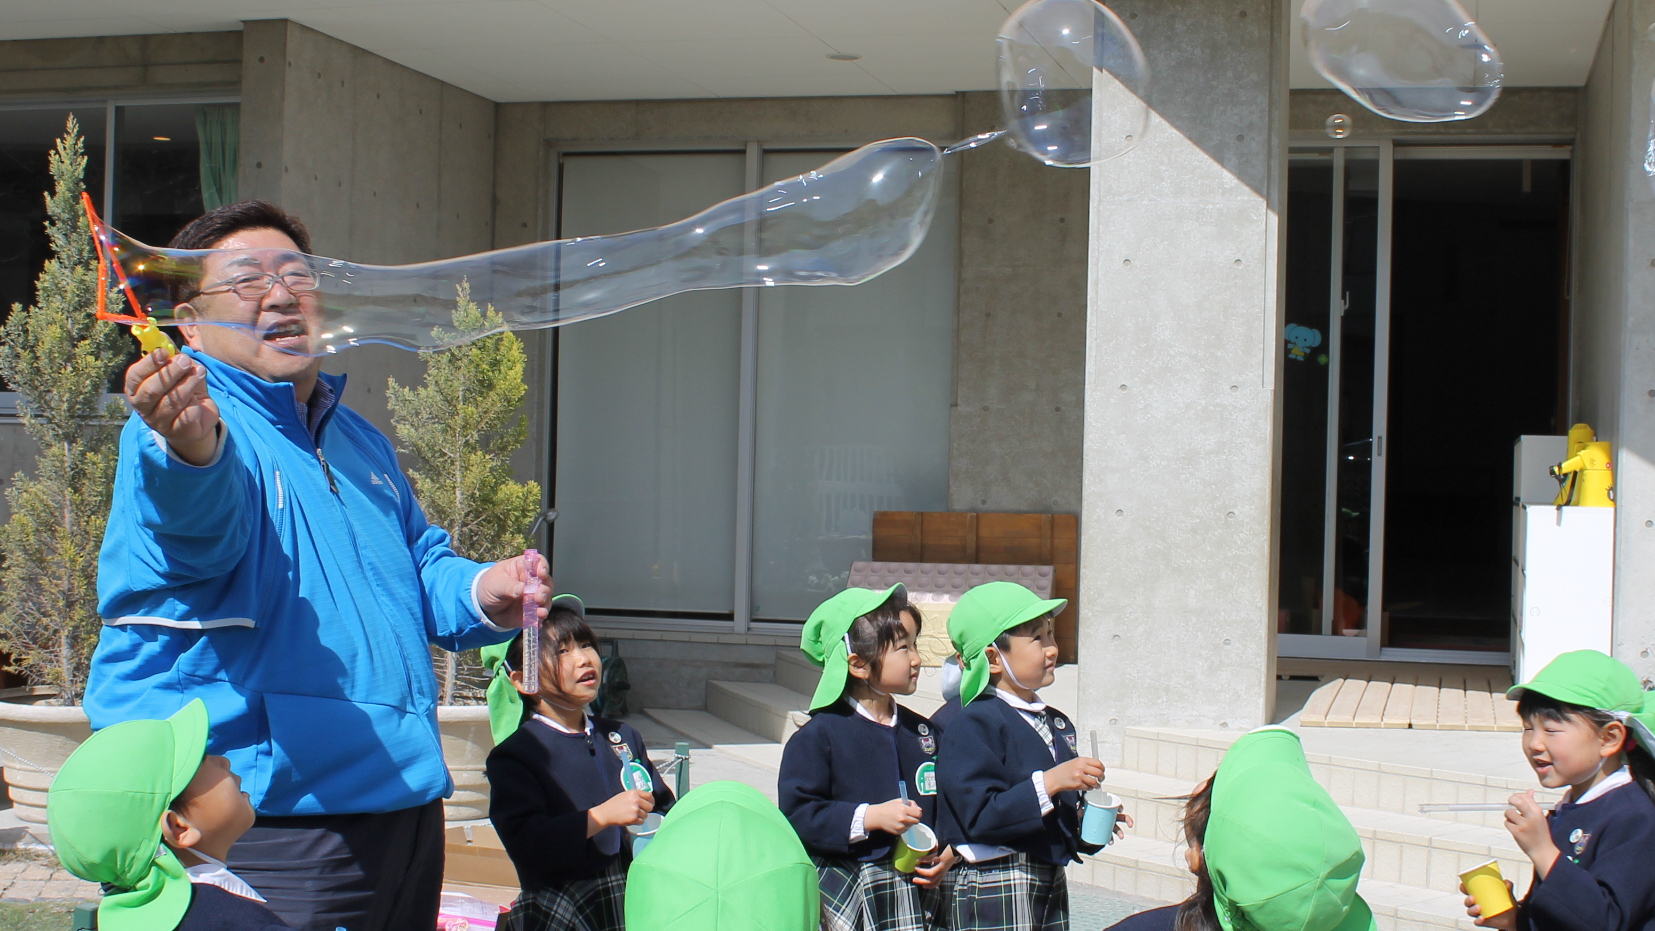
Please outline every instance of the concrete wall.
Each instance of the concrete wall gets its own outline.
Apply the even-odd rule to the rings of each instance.
[[[1655,76],[1655,50],[1645,37],[1645,26],[1655,14],[1652,0],[1617,0],[1609,17],[1582,102],[1577,169],[1576,279],[1573,307],[1573,420],[1592,423],[1600,438],[1614,443],[1617,513],[1614,652],[1647,679],[1655,676],[1655,466],[1655,247],[1655,196],[1643,171],[1650,103],[1646,92]]]
[[[233,90],[241,78],[241,34],[237,32],[215,32],[0,41],[0,95],[8,97],[73,96],[136,96]]]
[[[493,247],[494,103],[289,20],[266,20],[246,23],[241,68],[242,148],[239,180],[241,197],[270,199],[301,217],[310,228],[315,252],[366,263],[400,264],[482,252]],[[425,369],[419,355],[385,347],[356,348],[324,366],[326,371],[347,373],[352,378],[345,401],[392,435],[384,398],[387,375],[404,384],[418,383]]]
[[[1574,136],[1579,116],[1581,89],[1570,87],[1519,87],[1505,89],[1496,104],[1482,116],[1473,119],[1444,123],[1408,123],[1386,119],[1371,112],[1338,90],[1292,90],[1289,100],[1289,128],[1295,137],[1325,133],[1326,118],[1338,112],[1352,117],[1352,136],[1379,136],[1401,138],[1429,137],[1450,142],[1456,137],[1478,136],[1478,142],[1497,141],[1503,137],[1526,140],[1548,137],[1567,140]]]
[[[1216,13],[1204,0],[1134,0],[1114,7],[1132,26],[1157,70],[1150,126],[1136,150],[1092,169],[1090,262],[1081,561],[1080,708],[1081,725],[1107,734],[1109,755],[1118,756],[1124,727],[1157,725],[1242,730],[1268,722],[1275,684],[1273,525],[1278,422],[1280,227],[1286,165],[1288,0],[1241,0]]]
[[[1088,171],[1048,167],[1006,145],[994,144],[971,151],[959,159],[961,211],[954,400],[951,421],[949,507],[959,511],[1016,511],[1078,513],[1081,505],[1082,419],[1085,363]],[[997,93],[961,93],[961,126],[965,134],[1001,124],[1001,112]]]

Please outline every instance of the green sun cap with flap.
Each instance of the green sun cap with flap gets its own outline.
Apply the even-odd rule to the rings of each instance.
[[[950,614],[947,625],[952,644],[963,660],[960,695],[961,704],[968,704],[986,689],[989,681],[989,671],[986,650],[1000,635],[1011,629],[1049,613],[1060,613],[1068,603],[1066,599],[1044,600],[1023,585],[1008,581],[993,581],[972,588],[961,596]]]
[[[849,673],[847,635],[856,620],[880,608],[899,591],[905,592],[905,586],[898,584],[884,590],[849,588],[827,599],[811,613],[802,630],[800,648],[811,662],[824,669],[810,704],[812,711],[831,705],[843,695]]]
[[[1510,688],[1505,695],[1511,700],[1520,700],[1526,692],[1532,691],[1559,701],[1607,712],[1623,722],[1646,750],[1655,753],[1655,702],[1654,693],[1645,691],[1639,677],[1624,663],[1596,650],[1580,650],[1561,654],[1549,663],[1530,681]]]
[[[48,792],[48,825],[58,858],[67,870],[84,880],[115,887],[99,904],[98,925],[104,931],[172,931],[182,920],[192,900],[191,883],[174,853],[162,843],[162,816],[193,779],[204,760],[210,720],[204,703],[196,698],[169,719],[127,721],[101,729],[74,751],[59,771]]]
[[[1282,727],[1265,727],[1242,736],[1227,751],[1214,777],[1209,821],[1203,845],[1204,859],[1213,884],[1215,911],[1225,931],[1371,931],[1376,927],[1371,911],[1356,891],[1365,858],[1358,833],[1325,790],[1311,775],[1298,735]]]
[[[821,920],[818,872],[791,825],[772,802],[746,784],[726,781],[706,784],[686,794],[667,814],[655,836],[629,868],[625,896],[625,925],[655,931],[816,931]]]

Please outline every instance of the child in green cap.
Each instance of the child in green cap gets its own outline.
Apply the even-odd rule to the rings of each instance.
[[[1105,776],[1102,762],[1077,754],[1075,727],[1065,714],[1042,703],[1037,690],[1054,682],[1058,651],[1051,619],[1068,604],[1062,599],[1044,600],[1017,583],[998,581],[975,587],[960,597],[948,621],[949,634],[962,663],[959,710],[943,735],[939,765],[944,830],[966,862],[956,868],[953,886],[952,931],[1061,931],[1069,926],[1069,902],[1064,867],[1084,852],[1102,849],[1082,842],[1079,836],[1080,793],[1097,787]]]
[[[167,720],[137,720],[112,725],[93,734],[63,764],[48,793],[48,825],[59,860],[73,875],[109,888],[97,909],[101,931],[275,931],[291,927],[263,904],[263,899],[223,865],[232,845],[254,824],[255,812],[224,756],[207,756],[208,716],[204,703],[197,698]]]
[[[925,716],[898,704],[894,697],[915,692],[921,663],[917,643],[922,620],[900,584],[883,591],[853,588],[834,595],[812,612],[802,631],[801,650],[824,671],[811,702],[811,719],[785,744],[778,783],[778,803],[819,869],[825,931],[923,931],[947,918],[943,878],[955,857],[941,842],[908,873],[897,869],[898,838],[906,832],[930,830],[935,838],[937,793],[935,773],[939,731]]]
[[[491,788],[490,818],[517,873],[522,890],[502,926],[517,931],[621,931],[627,869],[632,852],[628,827],[642,824],[652,811],[667,811],[674,799],[649,760],[642,736],[627,723],[587,715],[585,707],[597,697],[603,678],[595,634],[586,623],[583,603],[571,594],[552,598],[547,616],[541,623],[539,692],[524,692],[524,662],[522,636],[483,652],[496,677],[487,691],[496,743],[485,764]]]
[[[751,786],[722,780],[704,785],[688,793],[663,821],[653,841],[642,851],[632,868],[625,897],[625,924],[638,931],[817,931],[822,920],[815,867],[786,819],[769,800]]]
[[[1655,756],[1655,702],[1631,668],[1599,651],[1585,650],[1561,654],[1532,679],[1507,691],[1524,723],[1523,750],[1543,787],[1568,790],[1549,817],[1530,791],[1513,795],[1505,819],[1507,829],[1534,866],[1534,881],[1519,907],[1485,918],[1470,896],[1465,901],[1477,926],[1538,931],[1630,931],[1655,929]]]

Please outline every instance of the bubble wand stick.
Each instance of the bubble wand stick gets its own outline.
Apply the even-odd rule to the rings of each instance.
[[[538,614],[539,603],[538,592],[530,587],[537,585],[536,579],[539,560],[538,551],[532,548],[524,550],[523,567],[524,582],[522,631],[523,641],[523,674],[524,692],[537,695],[540,690],[540,630]]]

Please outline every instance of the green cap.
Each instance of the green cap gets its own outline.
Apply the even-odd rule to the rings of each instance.
[[[749,785],[727,781],[710,783],[685,794],[666,816],[651,843],[646,846],[629,868],[625,894],[625,926],[664,931],[816,931],[821,921],[818,872],[790,824],[773,803]]]
[[[174,931],[191,904],[191,884],[180,862],[162,842],[162,816],[195,777],[205,755],[210,720],[204,703],[197,698],[167,720],[138,720],[116,724],[98,731],[71,754],[56,776],[48,792],[48,826],[59,859],[68,871],[86,881],[110,884],[116,890],[103,897],[97,913],[102,931]]]
[[[800,648],[812,662],[824,669],[810,704],[811,711],[833,704],[843,695],[849,673],[847,636],[855,621],[884,605],[897,591],[905,591],[904,585],[898,584],[885,590],[850,588],[836,594],[825,601],[811,613],[802,630]]]
[[[993,581],[971,588],[961,596],[950,614],[947,625],[950,638],[963,663],[960,693],[961,705],[968,704],[987,688],[989,677],[986,649],[1004,632],[1046,614],[1061,612],[1067,605],[1067,599],[1043,600],[1026,587],[1010,581]]]
[[[512,670],[507,660],[507,650],[521,635],[520,630],[517,635],[503,642],[484,647],[479,651],[485,668],[491,675],[486,694],[492,736],[495,744],[500,744],[520,727],[523,715],[522,695],[508,677]],[[573,594],[561,594],[552,598],[548,608],[564,607],[577,613],[583,620],[586,616],[583,601]]]
[[[1226,753],[1214,778],[1210,815],[1202,849],[1213,886],[1215,910],[1225,931],[1371,931],[1376,927],[1370,909],[1357,893],[1358,879],[1365,860],[1359,836],[1324,788],[1312,778],[1298,735],[1284,727],[1263,727],[1242,736]]]
[[[1637,741],[1648,751],[1655,754],[1655,702],[1636,674],[1624,663],[1596,650],[1580,650],[1562,654],[1550,662],[1530,682],[1511,687],[1505,695],[1510,699],[1519,701],[1526,692],[1533,691],[1559,701],[1607,712],[1623,722]]]

